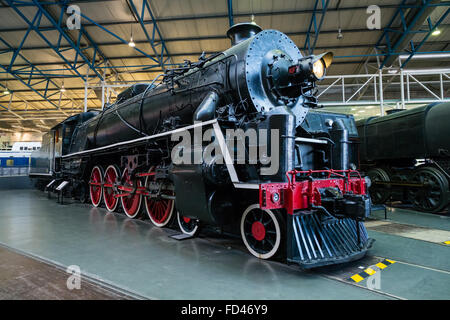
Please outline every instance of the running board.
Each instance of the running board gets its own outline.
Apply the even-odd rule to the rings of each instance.
[[[363,223],[347,218],[342,219],[322,220],[320,214],[316,213],[309,214],[300,214],[288,215],[288,235],[287,262],[299,264],[303,268],[311,268],[334,264],[342,263],[359,259],[363,257],[371,246],[374,240],[368,238],[367,231]]]

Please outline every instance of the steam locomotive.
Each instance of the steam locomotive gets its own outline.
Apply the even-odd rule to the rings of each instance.
[[[332,53],[303,57],[298,48],[285,34],[275,30],[263,30],[254,23],[243,23],[232,26],[227,33],[232,42],[232,48],[209,57],[201,56],[198,62],[186,62],[183,67],[167,70],[150,84],[136,84],[120,94],[114,104],[101,111],[88,111],[68,118],[45,135],[42,149],[34,156],[32,177],[46,177],[68,182],[65,192],[84,201],[89,199],[94,207],[103,204],[109,212],[122,209],[128,218],[137,218],[143,210],[156,227],[165,227],[174,218],[183,233],[194,237],[203,225],[210,225],[240,236],[249,252],[260,259],[276,258],[308,268],[354,260],[365,255],[373,240],[368,237],[363,221],[370,213],[370,200],[367,194],[367,180],[357,172],[357,130],[352,116],[311,110],[318,107],[315,83],[323,78],[332,60]],[[257,161],[251,159],[255,150],[263,152]],[[191,143],[180,143],[184,139]]]
[[[381,117],[373,117],[358,121],[357,125],[361,142],[360,159],[362,168],[366,171],[372,182],[370,194],[374,203],[384,203],[389,199],[412,204],[417,210],[435,213],[444,210],[450,203],[450,134],[448,124],[450,116],[450,103],[436,103],[408,110],[395,110],[392,114]]]

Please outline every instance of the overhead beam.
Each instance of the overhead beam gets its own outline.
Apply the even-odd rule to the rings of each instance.
[[[407,5],[406,0],[402,0],[402,2],[394,14],[375,46],[385,57],[381,63],[379,68],[381,69],[385,66],[390,66],[396,58],[395,52],[402,50],[404,50],[415,35],[421,33],[426,33],[427,31],[421,30],[423,24],[437,6],[444,5],[440,0],[416,0],[415,5]],[[400,23],[400,31],[396,26]],[[382,44],[384,48],[380,48]]]
[[[44,74],[38,67],[33,64],[25,57],[19,52],[18,55],[25,62],[22,66],[17,69],[6,67],[0,64],[0,69],[5,73],[12,75],[13,79],[17,80],[25,86],[29,88],[29,90],[23,90],[26,91],[32,91],[39,95],[43,100],[49,102],[53,106],[58,109],[59,107],[58,105],[49,100],[53,95],[59,92],[59,86],[49,77]],[[8,51],[13,51],[12,47],[5,39],[0,36],[0,42],[10,50]],[[25,79],[16,72],[20,71],[24,71],[25,70],[29,72],[29,76]],[[38,80],[33,78],[34,74],[41,78]],[[38,89],[38,86],[44,86],[44,89]],[[52,89],[57,91],[51,93]],[[17,93],[17,90],[12,91]],[[8,89],[12,90],[11,88]]]
[[[43,4],[36,0],[32,0],[39,13],[50,21],[51,25],[52,26],[40,29],[37,25],[32,25],[31,21],[23,14],[17,6],[21,1],[6,0],[11,7],[37,34],[46,42],[47,46],[55,52],[70,68],[78,77],[85,79],[85,75],[80,73],[79,67],[86,66],[94,72],[96,77],[103,81],[103,75],[97,70],[96,59],[100,49],[85,30],[85,23],[78,31],[78,35],[76,40],[72,39],[66,28],[62,26],[62,21],[64,10],[62,10],[59,19],[55,19],[50,12],[43,7]],[[99,28],[113,36],[124,44],[129,44],[126,40],[94,21],[82,13],[80,13],[80,16]],[[75,50],[75,60],[71,64],[63,53],[67,48],[61,49],[61,40],[62,38],[69,43],[69,49]],[[51,43],[48,38],[44,35],[42,30],[49,30],[58,31],[58,42],[56,46]],[[155,58],[143,51],[135,47],[133,48],[144,56],[149,58],[154,62],[159,63],[159,60]],[[82,46],[81,41],[82,36],[85,36],[90,44],[88,47]],[[86,50],[91,49],[93,50],[92,58],[87,57]],[[167,52],[165,45],[162,52]],[[77,60],[81,57],[82,63]],[[149,8],[148,5],[143,8]],[[59,2],[55,4],[62,4]],[[107,59],[105,55],[102,56]]]
[[[164,71],[156,65],[136,65],[126,64],[124,65],[108,66],[98,67],[102,69],[128,69],[126,73],[139,73],[160,72]],[[385,56],[382,54],[360,54],[362,55],[335,56],[335,59],[339,59],[342,61],[335,61],[333,65],[346,64],[354,64],[363,63],[367,60],[348,60],[346,59],[362,57],[375,58],[378,56]],[[366,48],[371,46],[369,45],[348,45],[350,46],[332,47],[316,47],[316,49],[321,49],[326,50],[346,48]],[[111,61],[118,60],[129,60],[143,58],[140,56],[125,56],[127,57],[120,56],[116,57],[111,55],[108,59]],[[179,56],[183,57],[192,56],[198,56],[204,52],[187,52],[172,54],[172,56]],[[61,62],[36,62],[35,66],[58,66],[62,64]],[[429,54],[449,53],[450,51],[427,51],[423,52],[416,52],[416,55]],[[35,81],[53,76],[52,74],[46,74],[42,73],[42,76],[32,76]],[[395,56],[411,54],[407,51],[394,53]],[[26,71],[17,71],[17,74],[25,76],[30,73]],[[57,78],[74,78],[70,75],[58,75]],[[444,41],[437,42],[432,42],[427,44],[442,44],[447,43]],[[17,64],[16,67],[21,68],[25,67],[27,64]],[[213,54],[217,51],[205,51],[205,54]],[[5,80],[9,81],[14,79],[0,78],[0,81]],[[51,72],[59,69],[50,69],[45,71]],[[137,70],[128,70],[130,69],[139,69]],[[0,73],[8,73],[0,71]]]
[[[313,13],[314,9],[304,9],[302,10],[291,10],[269,11],[263,11],[234,13],[233,18],[240,18],[244,17],[247,18],[252,15],[256,17],[261,16],[293,15],[303,14],[308,15]],[[215,19],[228,19],[228,13],[219,13],[217,14],[209,14],[189,15],[171,16],[154,18],[156,22],[168,22],[194,20]],[[346,11],[366,11],[367,6],[348,6],[350,7],[328,8],[327,12]],[[129,20],[127,21],[108,21],[100,22],[102,26],[108,27],[109,26],[125,24],[135,24],[136,20]],[[20,27],[10,28],[0,29],[0,32],[26,31],[26,28]],[[380,9],[396,9],[399,5],[387,5],[379,4]],[[91,22],[92,23],[84,23],[85,27],[95,26],[95,23]],[[450,1],[442,1],[443,5],[450,5]],[[152,23],[151,19],[144,20],[145,23]],[[46,27],[42,27],[41,31],[46,31]]]
[[[308,55],[312,55],[314,51],[320,32],[324,19],[325,15],[327,11],[330,0],[316,0],[313,11],[311,17],[303,49]],[[320,19],[318,22],[318,15],[320,15]],[[320,8],[318,7],[320,3]]]
[[[93,39],[86,29],[85,29],[83,24],[80,24],[80,28],[78,31],[81,36],[89,45],[89,47],[93,48],[93,57],[90,57],[90,60],[95,62],[95,58],[97,55],[101,57],[105,65],[111,62],[109,60],[107,57],[104,52],[100,49],[98,45]],[[69,6],[74,1],[62,0],[62,2],[59,6],[62,10],[62,12],[67,12],[68,5]],[[77,45],[81,46],[81,43]],[[87,55],[89,54],[85,51]],[[119,76],[117,73],[115,75]]]
[[[228,19],[229,23],[229,27],[233,26],[234,24],[233,4],[232,0],[225,0],[227,1]]]
[[[80,48],[80,41],[83,34],[83,28],[78,29],[78,36],[75,44],[75,42],[62,26],[63,24],[64,10],[60,8],[61,12],[57,21],[48,10],[44,8],[42,4],[37,0],[32,0],[35,5],[50,22],[55,29],[59,32],[59,37],[58,42],[59,44],[62,36],[70,45],[76,53],[75,60],[76,62],[79,55],[89,67],[96,75],[100,80],[103,80],[103,75],[98,72],[95,67],[95,60],[97,51],[94,45],[94,49],[93,56],[90,60],[85,51]],[[80,73],[76,69],[76,64],[70,65],[71,69],[78,74]],[[51,45],[55,52],[57,52],[59,56],[61,53],[60,49]],[[47,39],[42,34],[41,38]],[[12,2],[11,0],[7,1]]]
[[[13,93],[10,94],[10,99],[8,105],[9,106],[4,106],[4,105],[0,103],[0,107],[1,107],[18,118],[21,119],[23,119],[24,118],[11,110],[11,106],[13,95]]]
[[[450,9],[447,9],[443,14],[438,20],[437,22],[433,24],[429,16],[427,19],[427,25],[429,29],[427,34],[425,36],[421,41],[420,43],[416,44],[414,44],[411,40],[410,45],[410,50],[411,52],[407,59],[402,63],[401,68],[405,68],[408,62],[418,53],[421,48],[432,34],[440,25],[444,20],[450,13]]]
[[[76,64],[70,64],[66,58],[62,53],[62,51],[59,47],[61,42],[61,38],[64,37],[65,39],[77,53],[76,58],[79,54],[83,58],[85,62],[91,64],[91,63],[85,56],[81,51],[79,47],[77,48],[68,35],[62,30],[61,26],[61,21],[59,21],[59,24],[55,21],[47,11],[42,7],[40,3],[34,0],[32,1],[37,9],[37,13],[40,17],[36,24],[28,19],[17,5],[23,2],[19,1],[6,0],[10,6],[23,21],[25,21],[28,26],[39,35],[42,40],[64,61],[70,66],[71,70],[75,73],[80,77],[83,78],[83,75],[80,73]],[[38,25],[40,24],[42,15],[44,16],[51,22],[52,26],[52,30],[56,30],[59,32],[58,39],[58,45],[54,46],[50,40],[39,30]],[[97,75],[101,78],[100,74]]]
[[[170,55],[168,51],[163,38],[161,32],[151,8],[149,2],[146,0],[142,0],[142,6],[141,11],[139,14],[133,0],[127,0],[127,4],[128,3],[134,16],[141,27],[141,29],[144,33],[148,42],[151,47],[159,65],[165,71],[165,63],[170,60]],[[152,28],[152,35],[150,36],[146,29],[145,16],[146,12],[150,16],[151,20]],[[158,38],[157,40],[156,35]]]
[[[18,103],[29,103],[30,105],[34,102],[42,102],[45,100],[33,99],[25,99],[18,97],[18,99],[14,99],[10,102],[13,104]],[[52,99],[52,101],[61,101],[62,103],[68,101],[84,101],[84,97],[82,98],[70,98]],[[95,101],[99,100],[96,98],[88,98],[88,100]],[[38,107],[34,106],[36,110],[42,110],[42,108],[36,109]],[[56,109],[48,109],[51,110],[57,111]],[[3,99],[0,103],[4,102],[4,100]]]
[[[125,45],[128,45],[128,41],[111,31],[101,24],[96,22],[87,16],[82,13],[80,13],[81,17],[85,19],[102,30],[115,38]],[[151,60],[156,63],[158,63],[158,60],[137,47],[132,48],[141,54],[145,57],[149,58]]]
[[[198,41],[207,40],[227,40],[226,35],[219,35],[184,37],[165,38],[164,41],[166,42]],[[363,47],[373,47],[373,44],[349,44],[351,45],[337,46],[324,46],[320,47],[316,46],[316,49],[321,49],[325,48],[334,49],[344,48]],[[127,44],[127,42],[118,41],[110,42],[96,42],[98,47],[103,46],[122,46]],[[364,28],[362,29],[350,29],[342,30],[343,34],[354,33],[361,33],[380,32],[378,31],[372,31]],[[32,50],[42,50],[49,49],[48,46],[24,46],[20,49],[23,51]],[[305,31],[298,31],[294,32],[286,32],[285,34],[289,36],[294,36],[305,35],[308,33]],[[336,30],[321,30],[320,34],[335,34]],[[444,30],[450,29],[450,24],[441,24],[440,27]],[[137,44],[146,44],[148,40],[135,40],[134,42]],[[69,49],[69,46],[61,46],[61,50]],[[175,56],[180,54],[172,53],[171,56]],[[443,44],[448,42],[442,41],[442,45]],[[14,51],[17,48],[13,48]],[[431,42],[434,43],[439,43],[437,42]]]
[[[227,38],[225,34],[219,34],[221,35],[198,36],[181,37],[165,38],[164,41],[165,43],[170,42],[196,41],[209,40],[226,40]],[[127,45],[127,42],[120,41],[97,42],[97,46],[112,46]],[[365,28],[360,29],[350,29],[342,30],[343,33],[362,33],[379,32],[377,31],[372,31]],[[36,50],[49,49],[47,46],[24,46],[21,50]],[[285,34],[289,36],[298,36],[307,35],[307,31],[296,31],[294,32],[286,32]],[[336,30],[322,30],[320,34],[335,34]],[[146,44],[148,40],[133,40],[137,44]],[[71,48],[68,46],[61,46],[61,49],[66,49]],[[450,25],[443,25],[443,27],[450,27]],[[370,45],[373,47],[373,44]]]

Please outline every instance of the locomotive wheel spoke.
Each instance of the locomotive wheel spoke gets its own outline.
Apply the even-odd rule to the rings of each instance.
[[[136,218],[139,214],[141,206],[142,198],[139,193],[129,193],[128,195],[120,196],[122,207],[127,217],[132,218]],[[135,185],[136,183],[139,188],[141,185],[139,178],[134,181],[132,180],[127,167],[122,174],[122,182],[126,188],[130,191],[134,190]]]
[[[170,222],[173,215],[174,207],[174,200],[168,199],[157,198],[146,196],[144,199],[147,215],[153,224],[158,227],[164,227]],[[158,186],[158,188],[163,194],[173,196],[174,192],[170,190],[161,190],[164,185],[160,182],[156,181],[155,170],[157,168],[153,167],[149,169],[148,174],[145,181],[145,186],[147,190],[150,190],[150,195],[152,192],[151,187],[152,183],[156,183]]]
[[[103,183],[103,174],[102,170],[100,166],[96,166],[92,169],[89,183],[89,187],[91,202],[93,206],[98,207],[100,204],[102,199]]]
[[[113,212],[117,207],[119,201],[118,200],[114,191],[114,184],[117,180],[119,176],[119,172],[117,167],[113,165],[109,165],[105,172],[104,179],[105,182],[103,186],[103,198],[104,196],[105,205],[108,211]]]
[[[433,167],[418,167],[412,178],[412,182],[424,184],[424,186],[417,190],[409,190],[409,196],[411,201],[416,208],[422,211],[433,212],[438,212],[448,205],[449,200],[446,196],[448,192],[448,180],[440,171]]]

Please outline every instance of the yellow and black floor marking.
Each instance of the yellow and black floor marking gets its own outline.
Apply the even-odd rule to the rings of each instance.
[[[376,273],[377,272],[373,269],[369,267],[360,273],[351,276],[349,280],[350,280],[357,283],[372,275]],[[392,264],[396,263],[396,261],[388,259],[384,259],[383,261],[376,264],[374,265],[376,266],[381,270],[385,269],[387,267]]]
[[[443,244],[450,245],[450,241],[446,241],[444,242],[443,243]]]

